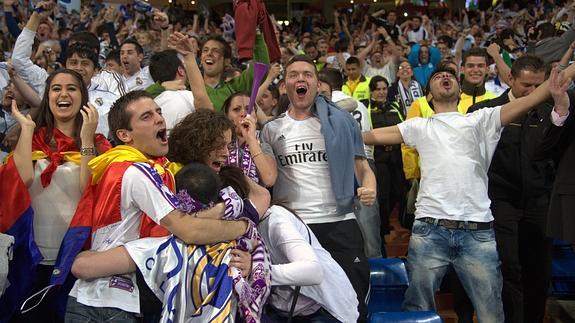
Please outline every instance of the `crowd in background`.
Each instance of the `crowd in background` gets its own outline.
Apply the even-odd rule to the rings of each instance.
[[[118,321],[180,319],[194,313],[199,321],[236,313],[228,303],[173,303],[172,293],[187,296],[185,272],[202,262],[194,258],[210,254],[210,267],[231,268],[238,309],[242,320],[256,322],[263,316],[282,321],[287,315],[320,322],[366,320],[369,283],[368,258],[386,257],[385,238],[393,229],[388,219],[395,209],[404,228],[414,229],[407,266],[414,286],[406,292],[405,310],[434,310],[433,294],[446,273],[458,301],[455,305],[461,323],[472,320],[475,311],[481,322],[543,322],[550,269],[550,237],[575,241],[574,220],[568,217],[575,181],[566,161],[571,159],[573,88],[569,80],[575,47],[575,1],[565,0],[480,2],[471,8],[360,5],[334,10],[330,17],[308,8],[289,21],[281,21],[258,0],[238,0],[225,9],[189,11],[175,4],[155,9],[145,1],[123,4],[84,2],[79,13],[52,2],[4,0],[0,37],[0,130],[1,184],[0,232],[14,237],[14,255],[10,266],[25,266],[18,276],[11,267],[1,304],[0,322],[61,321],[65,311],[67,322],[115,317]],[[440,158],[430,161],[428,148],[443,140],[428,127],[422,141],[408,140],[414,118],[442,120],[444,100],[440,87],[449,92],[457,87],[456,111],[486,129],[450,133],[466,145],[453,145],[462,167],[438,171],[450,162]],[[453,257],[434,267],[416,241],[437,233],[426,226],[472,231],[472,239],[446,252]],[[157,256],[165,244],[152,240],[170,236],[170,248],[190,256],[180,275],[144,274],[148,259],[169,268],[172,255]],[[529,99],[529,111],[511,120],[494,116],[496,108]],[[88,228],[75,251],[64,252],[74,226]],[[401,141],[378,138],[374,129],[399,126]],[[19,308],[44,292],[48,298],[23,314]],[[493,253],[464,248],[490,242]],[[469,184],[455,195],[451,181]],[[203,276],[197,283],[209,286],[214,282]],[[472,160],[474,170],[466,174],[466,163]],[[205,249],[189,251],[193,245],[206,245]],[[61,261],[70,263],[62,276]],[[25,226],[23,214],[34,218]],[[485,284],[485,293],[472,285]],[[448,179],[437,181],[436,171]],[[13,228],[23,224],[28,233]]]

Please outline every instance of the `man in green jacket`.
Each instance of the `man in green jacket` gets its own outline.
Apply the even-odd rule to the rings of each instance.
[[[248,69],[242,72],[240,76],[227,81],[223,80],[224,68],[229,65],[232,57],[232,51],[230,45],[220,36],[214,36],[209,38],[204,44],[201,50],[201,63],[203,70],[203,75],[208,95],[213,104],[216,111],[221,111],[224,101],[231,95],[238,92],[250,93],[253,81],[253,63],[251,63]],[[257,33],[254,49],[253,61],[262,63],[269,64],[269,60],[268,51],[262,35]]]

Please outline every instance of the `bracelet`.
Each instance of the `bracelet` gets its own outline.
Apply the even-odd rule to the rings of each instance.
[[[96,156],[97,154],[96,148],[94,147],[84,147],[80,149],[80,155],[83,156]]]
[[[259,156],[263,154],[263,150],[261,150],[257,153],[252,155],[252,159],[254,159]]]
[[[564,70],[569,66],[560,63],[559,62],[557,66],[559,70]]]
[[[165,27],[159,27],[163,30],[167,30],[169,27],[169,25]]]
[[[393,38],[390,36],[389,36],[385,37],[386,42],[387,41],[389,41]]]

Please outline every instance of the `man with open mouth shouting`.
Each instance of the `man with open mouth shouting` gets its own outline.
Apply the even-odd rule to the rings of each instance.
[[[410,285],[406,291],[403,309],[407,311],[420,311],[435,310],[434,294],[449,266],[454,268],[476,310],[479,322],[504,322],[502,299],[502,277],[500,261],[497,253],[490,199],[488,195],[488,170],[504,126],[524,117],[529,111],[552,95],[555,103],[554,111],[560,116],[566,116],[569,100],[566,91],[575,73],[575,64],[563,71],[553,70],[549,80],[527,95],[491,109],[482,109],[466,115],[458,112],[459,87],[455,73],[451,68],[441,68],[434,72],[429,80],[435,113],[432,117],[409,119],[395,126],[380,128],[364,133],[366,144],[385,145],[406,143],[419,151],[422,177],[416,205],[415,219],[410,240],[407,261]]]
[[[375,177],[368,164],[358,124],[346,111],[339,110],[334,104],[318,94],[320,84],[314,62],[307,56],[299,55],[292,58],[286,67],[286,84],[290,105],[288,111],[266,125],[262,131],[261,137],[267,153],[275,155],[278,165],[278,176],[274,186],[274,198],[289,201],[288,206],[296,211],[312,230],[320,242],[346,273],[356,292],[359,302],[360,320],[365,320],[367,312],[365,300],[369,285],[369,268],[364,252],[361,232],[353,212],[353,203],[356,192],[360,202],[369,205],[374,203],[376,191]],[[354,190],[354,177],[360,183],[358,188]]]

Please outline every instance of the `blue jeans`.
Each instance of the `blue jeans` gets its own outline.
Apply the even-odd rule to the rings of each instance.
[[[116,308],[104,307],[94,307],[85,305],[80,303],[73,297],[69,297],[66,310],[65,321],[67,323],[97,323],[101,322],[112,323],[136,323],[139,321],[135,314],[124,311]]]
[[[502,289],[502,275],[496,245],[494,229],[479,230],[449,229],[415,220],[409,244],[407,264],[410,284],[406,292],[402,309],[408,311],[435,311],[434,293],[439,289],[442,279],[450,265],[454,268],[463,286],[471,300],[477,313],[479,322],[490,322],[497,323],[504,322],[503,308],[501,295]]]
[[[354,210],[355,215],[363,236],[365,253],[367,258],[381,258],[386,251],[381,249],[383,247],[381,230],[380,207],[377,200],[377,198],[372,206],[365,206],[356,198],[354,202],[355,205]],[[374,160],[368,159],[368,162],[374,174],[376,173]]]

